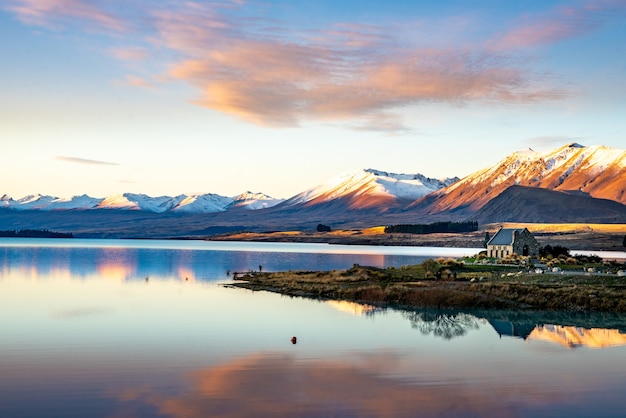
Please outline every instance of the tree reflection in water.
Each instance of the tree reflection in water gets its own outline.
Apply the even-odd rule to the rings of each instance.
[[[463,336],[470,330],[474,330],[479,328],[478,319],[474,316],[469,314],[463,313],[446,314],[424,311],[411,311],[407,312],[403,312],[403,316],[410,321],[411,327],[418,330],[424,335],[431,335],[449,340],[453,338]]]

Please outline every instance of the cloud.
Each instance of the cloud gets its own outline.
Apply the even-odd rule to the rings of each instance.
[[[118,59],[138,62],[149,56],[160,57],[163,71],[155,70],[154,62],[145,64],[151,75],[143,77],[127,76],[125,83],[142,87],[179,81],[190,84],[197,91],[192,103],[262,126],[290,127],[309,122],[326,121],[345,121],[355,129],[399,133],[407,131],[403,121],[394,115],[399,109],[433,103],[464,105],[471,102],[515,104],[557,100],[567,96],[566,90],[548,84],[545,75],[535,73],[521,60],[501,52],[474,45],[462,47],[416,47],[391,27],[360,24],[338,23],[319,29],[295,30],[287,22],[247,15],[251,9],[245,2],[233,1],[200,2],[164,1],[146,11],[133,2],[124,11],[127,16],[134,16],[136,25],[129,25],[97,6],[111,3],[80,0],[16,0],[12,9],[24,21],[39,25],[71,18],[115,31],[133,28],[137,31],[134,43],[145,46],[116,48],[108,52]],[[159,54],[150,53],[145,45],[151,45]],[[511,43],[515,37],[512,31],[507,39]]]
[[[150,54],[145,48],[135,47],[130,47],[128,48],[114,48],[110,50],[110,53],[114,58],[125,61],[139,61],[149,58]]]
[[[155,87],[155,83],[142,77],[133,75],[127,75],[124,80],[116,82],[116,84],[124,85],[128,85],[136,87],[149,88]]]
[[[103,165],[116,166],[120,164],[110,162],[95,160],[76,157],[64,156],[55,156],[55,160],[66,162],[81,164],[94,165]]]
[[[580,6],[560,6],[546,15],[528,17],[520,24],[498,38],[489,42],[491,47],[498,49],[524,48],[556,43],[594,31],[618,16],[623,16],[626,11],[626,3],[622,0],[597,0],[588,2]]]
[[[379,112],[370,115],[360,120],[355,124],[349,125],[348,127],[356,131],[362,131],[379,132],[384,133],[390,136],[403,135],[414,133],[414,129],[411,128],[404,123],[401,117],[396,114]]]
[[[197,87],[200,94],[193,103],[261,125],[274,126],[296,126],[307,120],[352,120],[393,111],[403,107],[429,103],[450,103],[459,105],[470,102],[522,103],[557,99],[566,96],[562,89],[542,87],[539,78],[515,61],[500,53],[476,52],[466,49],[444,49],[414,48],[380,34],[380,28],[361,26],[344,27],[317,33],[291,33],[288,38],[266,33],[239,23],[230,16],[216,14],[216,10],[200,10],[197,4],[191,9],[181,9],[175,14],[162,14],[158,22],[159,33],[169,48],[177,51],[183,58],[172,63],[168,73],[173,79],[186,81]]]
[[[68,309],[55,311],[51,313],[51,317],[58,319],[70,319],[86,317],[100,315],[105,314],[111,312],[110,308],[98,307],[84,307],[82,308]]]
[[[78,22],[96,26],[103,29],[118,31],[124,31],[127,25],[118,17],[98,6],[98,2],[89,2],[81,0],[11,0],[10,5],[5,8],[15,13],[21,21],[28,24],[53,28],[68,25],[72,22]]]

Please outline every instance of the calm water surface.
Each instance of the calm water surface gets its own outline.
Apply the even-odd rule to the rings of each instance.
[[[485,416],[490,417],[623,416],[626,408],[626,317],[615,315],[565,315],[552,313],[420,311],[383,310],[345,302],[322,302],[225,287],[227,271],[347,268],[355,263],[385,267],[416,263],[428,257],[464,255],[449,249],[337,246],[318,244],[284,244],[71,240],[0,240],[0,417],[309,417],[332,416],[344,417]]]

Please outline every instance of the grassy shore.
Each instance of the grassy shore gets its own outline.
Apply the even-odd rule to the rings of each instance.
[[[420,265],[382,269],[355,265],[352,269],[323,272],[252,272],[236,275],[234,286],[255,290],[270,291],[286,295],[328,299],[348,300],[362,303],[406,307],[463,308],[538,309],[580,311],[626,312],[626,278],[614,276],[574,275],[566,273],[562,275],[530,274],[517,267],[487,266],[457,266],[448,269],[432,261]]]

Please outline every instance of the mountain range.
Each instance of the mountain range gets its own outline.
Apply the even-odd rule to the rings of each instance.
[[[45,211],[64,210],[81,210],[102,209],[135,210],[157,213],[170,212],[193,213],[208,213],[225,211],[231,208],[241,207],[253,210],[271,207],[283,201],[285,199],[274,199],[262,193],[246,192],[234,197],[227,197],[211,193],[203,194],[152,197],[142,194],[127,193],[100,198],[96,198],[85,195],[75,196],[71,198],[62,198],[37,194],[38,195],[29,195],[16,200],[6,195],[0,196],[0,208],[7,208],[17,210],[41,210]]]
[[[323,184],[304,191],[287,199],[276,199],[261,193],[248,192],[232,197],[204,194],[153,197],[133,193],[97,198],[84,195],[67,199],[50,196],[35,195],[14,199],[5,195],[0,198],[0,229],[49,229],[89,236],[125,237],[130,236],[160,237],[205,235],[233,231],[304,230],[314,228],[320,222],[336,228],[352,228],[401,223],[424,223],[445,220],[476,220],[481,223],[502,222],[545,222],[626,223],[626,151],[599,145],[589,146],[572,143],[548,152],[538,152],[531,149],[513,153],[494,165],[462,178],[433,179],[419,174],[400,174],[368,169],[343,174]]]

